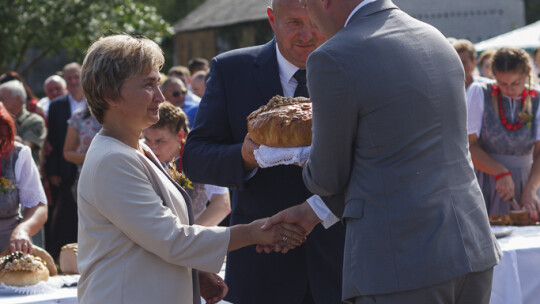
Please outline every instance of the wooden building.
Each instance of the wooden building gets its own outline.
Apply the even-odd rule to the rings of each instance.
[[[211,59],[216,55],[225,51],[242,47],[262,44],[270,40],[273,34],[267,20],[266,8],[270,4],[271,0],[207,0],[192,12],[175,24],[175,35],[174,42],[175,48],[174,64],[186,65],[189,59],[196,57]],[[474,1],[466,0],[393,0],[400,8],[414,17],[436,27],[447,37],[464,38],[476,42],[487,39],[525,25],[525,8],[522,0],[478,0]]]

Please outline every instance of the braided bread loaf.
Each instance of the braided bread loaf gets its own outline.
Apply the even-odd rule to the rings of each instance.
[[[252,140],[259,144],[275,147],[294,147],[307,146],[311,145],[311,137],[312,109],[310,100],[304,97],[288,98],[276,95],[265,105],[251,113],[247,118],[248,122],[247,127]]]

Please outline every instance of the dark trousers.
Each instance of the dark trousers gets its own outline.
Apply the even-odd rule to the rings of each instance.
[[[46,233],[46,246],[47,250],[55,260],[58,258],[62,246],[71,243],[76,243],[77,241],[78,218],[76,201],[72,191],[72,185],[68,184],[69,185],[62,184],[59,188],[55,189],[53,197],[54,205],[52,213],[52,217],[49,217],[49,232]]]
[[[483,272],[472,272],[456,279],[432,286],[424,288],[388,294],[359,296],[351,303],[360,304],[370,304],[374,303],[381,304],[401,304],[405,303],[426,304],[489,304],[491,294],[493,274],[493,267]]]

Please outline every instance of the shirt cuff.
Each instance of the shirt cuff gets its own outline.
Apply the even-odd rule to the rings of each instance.
[[[322,224],[326,230],[340,220],[330,211],[330,210],[318,195],[314,195],[306,200],[310,206],[316,214],[322,221]]]

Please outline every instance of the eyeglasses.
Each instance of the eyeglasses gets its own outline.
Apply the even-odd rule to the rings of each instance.
[[[181,94],[184,95],[188,92],[184,90],[180,91],[173,91],[172,96],[175,97],[179,97]]]

